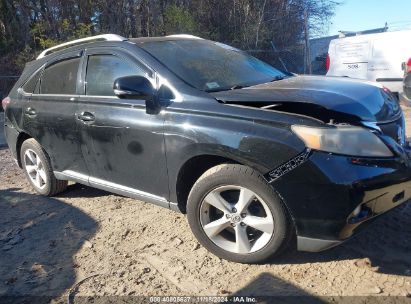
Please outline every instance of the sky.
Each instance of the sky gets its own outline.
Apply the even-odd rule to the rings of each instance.
[[[331,19],[332,23],[330,26],[329,34],[332,35],[338,34],[338,31],[342,30],[347,31],[358,31],[383,27],[387,21],[390,30],[410,28],[411,30],[411,0],[341,0],[342,4],[336,9],[336,15]]]

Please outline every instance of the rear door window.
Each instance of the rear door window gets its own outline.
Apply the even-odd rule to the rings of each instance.
[[[86,95],[99,96],[114,96],[113,86],[116,79],[122,77],[136,75],[147,77],[147,72],[141,68],[128,62],[117,56],[113,55],[97,54],[99,55],[92,55],[88,56],[88,61],[86,73]]]
[[[80,57],[62,60],[52,64],[45,68],[41,82],[40,91],[41,94],[54,94],[75,95],[76,91],[77,77],[80,60]]]

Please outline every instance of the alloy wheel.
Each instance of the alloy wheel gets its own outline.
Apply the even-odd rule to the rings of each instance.
[[[39,156],[33,150],[29,149],[25,151],[24,158],[24,162],[26,171],[32,183],[39,189],[44,189],[47,185],[47,176],[45,171],[44,166]]]
[[[231,185],[218,187],[207,194],[201,203],[200,210],[200,220],[203,231],[214,244],[227,251],[242,254],[249,254],[260,250],[268,244],[274,233],[274,220],[271,212],[267,204],[254,192],[244,187]]]

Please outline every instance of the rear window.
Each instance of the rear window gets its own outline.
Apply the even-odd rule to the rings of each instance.
[[[76,86],[78,69],[80,61],[79,57],[75,58],[72,58],[59,61],[47,67],[44,71],[43,76],[41,81],[40,94],[59,94],[72,95],[76,94]]]

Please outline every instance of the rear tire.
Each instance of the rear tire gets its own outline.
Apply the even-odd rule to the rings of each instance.
[[[261,263],[282,252],[290,245],[290,240],[294,234],[294,230],[286,209],[280,198],[271,186],[265,181],[263,177],[254,170],[246,166],[234,164],[223,164],[210,169],[201,176],[194,185],[188,197],[187,210],[189,224],[194,234],[200,243],[212,253],[224,259],[241,263]]]
[[[54,175],[49,157],[45,151],[36,140],[31,138],[24,141],[21,147],[20,156],[22,166],[28,180],[37,193],[46,196],[53,196],[63,191],[67,188],[68,181],[57,180]]]

